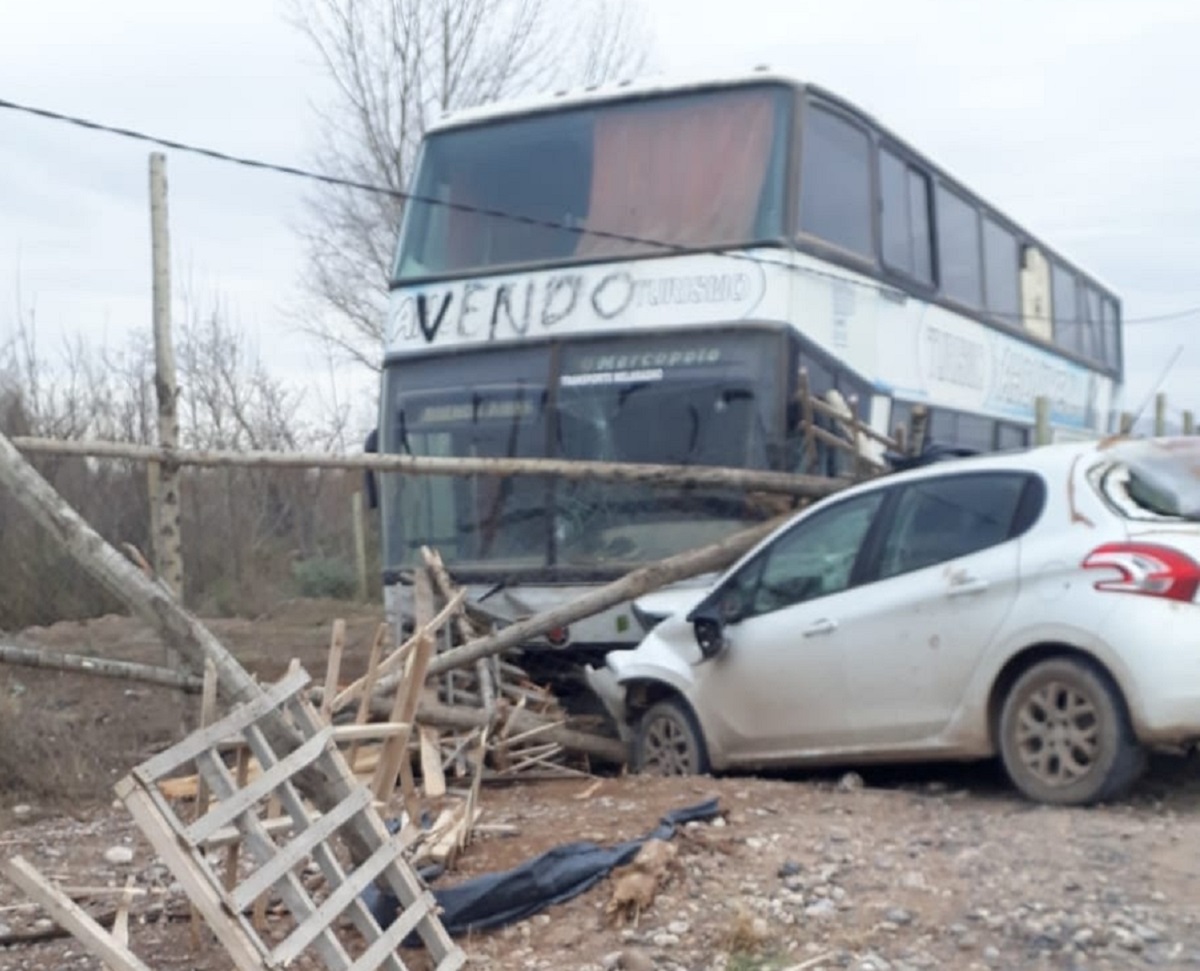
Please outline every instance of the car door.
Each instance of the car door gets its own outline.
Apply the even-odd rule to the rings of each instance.
[[[905,484],[896,497],[888,523],[878,532],[874,561],[866,567],[843,646],[856,729],[856,744],[867,747],[900,745],[928,738],[942,731],[959,707],[972,674],[1016,602],[1019,586],[1019,535],[1039,514],[1045,491],[1039,478],[1018,472],[1000,471],[937,476]]]
[[[885,489],[845,499],[813,513],[774,541],[717,588],[712,595],[726,617],[724,653],[697,672],[696,703],[704,707],[722,748],[732,761],[768,761],[811,750],[839,745],[854,728],[847,711],[848,696],[843,664],[845,646],[839,620],[857,582],[861,551],[882,504]]]

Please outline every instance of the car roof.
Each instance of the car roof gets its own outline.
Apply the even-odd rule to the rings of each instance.
[[[1081,442],[1067,442],[1010,451],[987,453],[966,457],[945,459],[884,475],[836,492],[832,498],[849,496],[905,482],[937,478],[957,474],[988,471],[1021,471],[1037,473],[1049,478],[1059,475],[1067,475],[1081,457],[1100,456],[1111,440],[1097,440]]]

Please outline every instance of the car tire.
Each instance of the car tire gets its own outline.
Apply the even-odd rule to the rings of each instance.
[[[1147,751],[1136,741],[1123,699],[1109,677],[1090,663],[1078,659],[1058,658],[1037,663],[1024,672],[1011,687],[1004,701],[999,727],[999,747],[1006,772],[1016,788],[1033,801],[1061,805],[1087,805],[1116,798],[1125,793],[1145,770]]]
[[[695,718],[690,709],[682,699],[676,697],[659,701],[646,710],[639,721],[633,747],[633,767],[636,773],[663,776],[683,776],[705,774],[710,770],[705,742]]]

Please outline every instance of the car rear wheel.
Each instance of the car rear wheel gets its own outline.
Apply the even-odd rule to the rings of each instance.
[[[675,697],[657,702],[646,711],[639,722],[634,744],[633,758],[635,771],[644,774],[666,776],[686,776],[706,773],[709,767],[704,741],[694,717],[683,701]]]
[[[1021,792],[1034,801],[1064,805],[1084,805],[1114,798],[1124,793],[1144,771],[1147,755],[1134,736],[1124,704],[1113,683],[1093,666],[1080,660],[1060,658],[1036,663],[1016,680],[1005,699],[999,727],[1001,756],[1008,776]]]

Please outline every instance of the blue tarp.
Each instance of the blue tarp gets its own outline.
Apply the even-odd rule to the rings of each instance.
[[[558,846],[509,870],[481,875],[454,886],[434,890],[434,895],[442,910],[441,921],[452,936],[491,929],[524,919],[552,905],[566,901],[588,890],[615,868],[629,863],[647,841],[671,839],[678,827],[688,822],[712,820],[718,813],[718,799],[714,799],[665,814],[655,829],[643,837],[608,847],[585,841]],[[382,927],[386,927],[396,918],[397,900],[371,886],[364,891],[363,898]],[[407,946],[417,946],[419,942],[415,935],[405,942]]]

